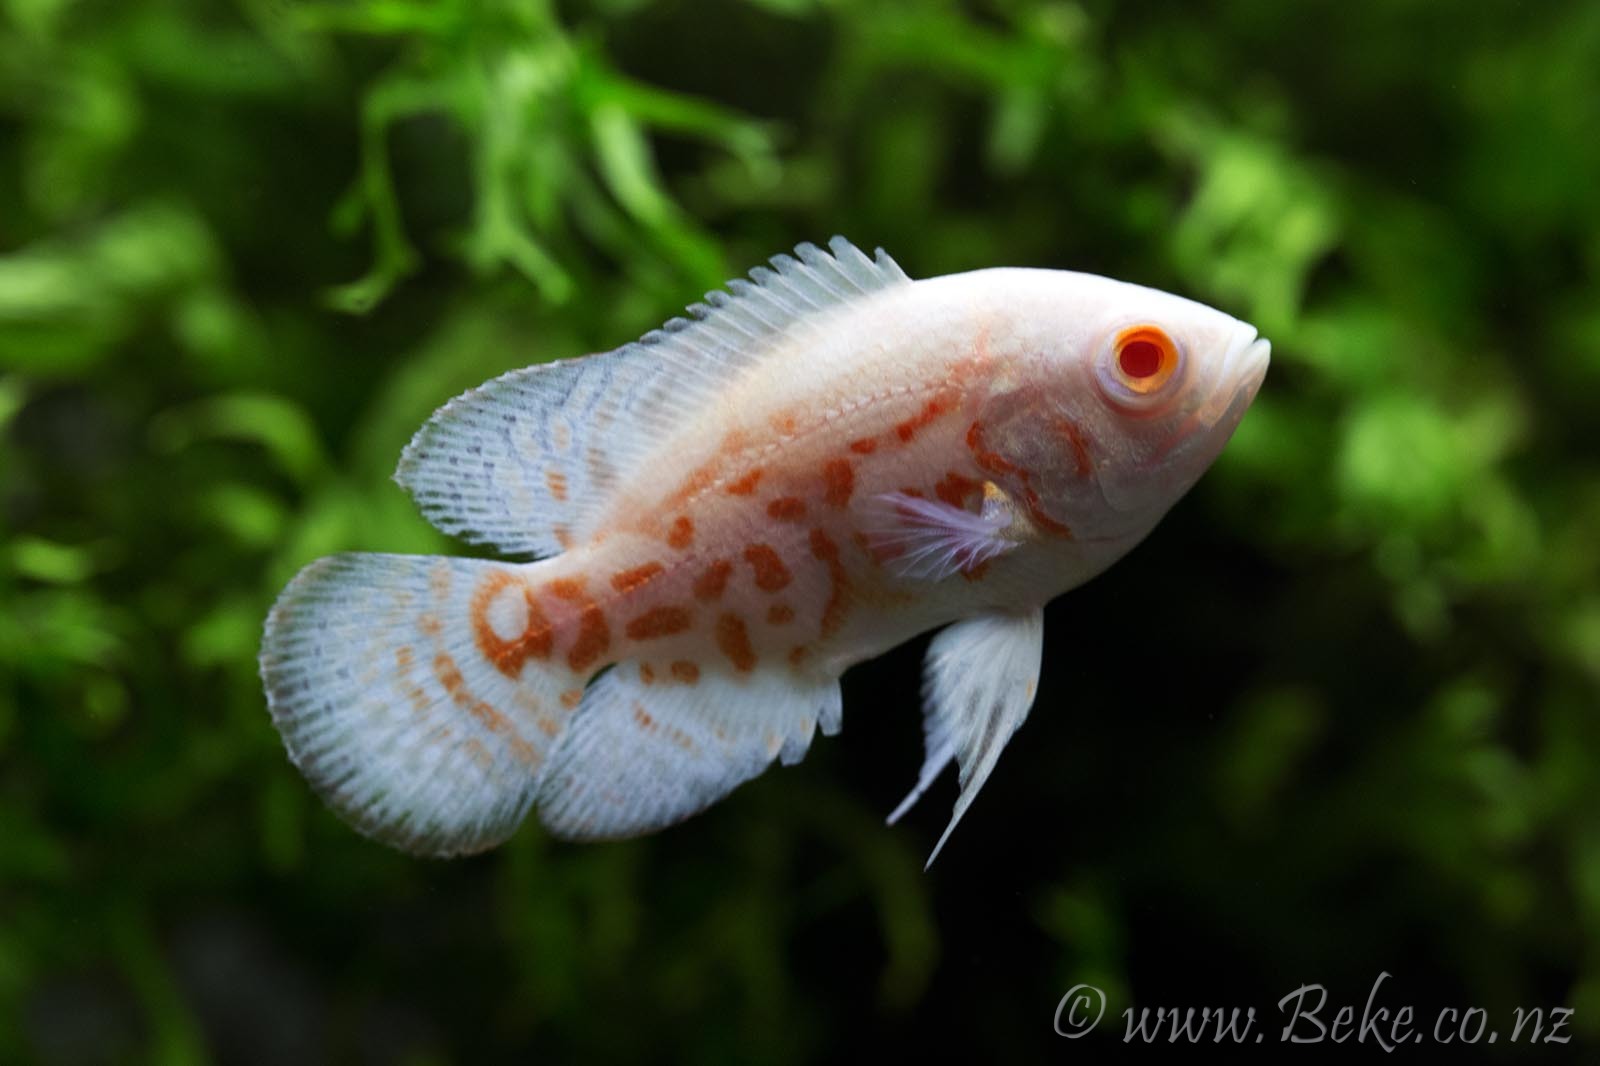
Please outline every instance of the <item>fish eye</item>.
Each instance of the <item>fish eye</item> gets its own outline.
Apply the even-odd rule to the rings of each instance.
[[[1150,324],[1139,324],[1120,330],[1113,340],[1097,375],[1103,390],[1112,402],[1124,407],[1143,408],[1155,401],[1178,376],[1182,363],[1181,351],[1175,341],[1160,327]]]

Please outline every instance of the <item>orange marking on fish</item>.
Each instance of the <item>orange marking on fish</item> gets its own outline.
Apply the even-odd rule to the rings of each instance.
[[[475,738],[468,738],[463,746],[469,755],[482,771],[490,771],[493,767],[493,758],[487,749]]]
[[[546,484],[551,496],[558,502],[565,502],[567,498],[567,483],[565,475],[561,470],[552,467],[546,469],[545,474]]]
[[[851,451],[857,454],[866,455],[872,454],[877,449],[877,442],[875,438],[869,437],[857,439],[851,442],[848,446]]]
[[[918,414],[898,424],[894,431],[902,443],[910,443],[919,431],[925,428],[951,409],[952,404],[948,398],[939,396],[929,400]]]
[[[668,735],[671,740],[686,751],[693,752],[696,748],[694,741],[683,731],[669,724],[667,728]]]
[[[803,645],[797,645],[790,650],[787,657],[789,662],[792,667],[798,667],[808,655],[808,648]]]
[[[654,719],[644,708],[641,704],[636,703],[634,706],[634,718],[641,728],[648,730],[653,730],[656,724]]]
[[[792,621],[795,616],[794,608],[786,604],[774,604],[768,608],[767,621],[769,625],[783,625]]]
[[[964,508],[967,497],[974,494],[982,495],[983,487],[981,483],[952,471],[947,473],[945,477],[935,485],[934,492],[939,499],[957,508]]]
[[[772,426],[778,433],[789,436],[794,435],[797,429],[797,417],[791,413],[785,413],[773,417],[771,421]]]
[[[638,641],[662,638],[686,631],[692,626],[692,613],[683,607],[671,606],[658,606],[631,620],[626,627],[626,634],[630,639]]]
[[[648,663],[641,663],[639,671],[641,682],[647,685],[652,684],[655,679],[655,673],[653,667]]]
[[[760,467],[748,472],[738,479],[725,485],[725,490],[729,495],[742,496],[748,496],[753,494],[764,473]]]
[[[804,518],[806,513],[806,506],[804,501],[796,497],[787,496],[777,498],[768,503],[767,512],[770,517],[782,521],[796,521]]]
[[[396,649],[396,663],[400,678],[405,687],[406,694],[418,715],[425,714],[431,709],[431,702],[425,692],[411,678],[411,671],[415,663],[414,650],[408,645],[403,645]]]
[[[1057,416],[1054,421],[1056,430],[1066,437],[1074,454],[1076,474],[1080,477],[1087,477],[1092,469],[1092,458],[1087,438],[1080,428],[1070,420]]]
[[[564,550],[569,550],[573,547],[574,539],[568,527],[561,524],[557,524],[552,527],[552,533],[558,544]]]
[[[979,466],[993,473],[1017,473],[1019,469],[998,454],[985,448],[983,438],[984,431],[981,422],[974,421],[966,434],[966,442]]]
[[[1072,531],[1068,526],[1052,518],[1043,511],[1038,493],[1032,483],[1032,474],[1010,462],[1003,457],[985,448],[981,422],[974,422],[969,429],[966,438],[968,446],[981,468],[996,473],[1013,475],[1021,479],[1023,485],[1022,496],[1030,516],[1037,526],[1050,533],[1067,538],[1072,537]]]
[[[757,657],[751,644],[744,620],[738,615],[731,613],[724,613],[718,618],[716,626],[716,641],[719,648],[739,672],[750,672],[757,663]]]
[[[822,528],[814,528],[809,536],[812,555],[820,561],[824,562],[828,570],[830,582],[829,596],[824,608],[821,623],[821,632],[824,637],[829,636],[842,624],[848,575],[841,559],[838,546]]]
[[[690,547],[693,542],[695,528],[693,522],[689,517],[680,515],[672,523],[667,538],[667,543],[673,548],[681,551]]]
[[[699,668],[694,662],[678,660],[671,663],[670,671],[674,678],[687,684],[694,684],[698,681],[700,674]]]
[[[703,601],[716,600],[722,595],[732,570],[732,563],[723,558],[712,562],[694,583],[692,591],[696,598]]]
[[[536,719],[536,725],[549,738],[554,739],[559,733],[561,728],[559,724],[548,716],[541,714]]]
[[[610,633],[603,610],[591,601],[584,606],[580,618],[580,626],[578,636],[568,653],[567,661],[570,668],[575,671],[584,671],[597,662],[609,647]]]
[[[437,637],[442,633],[442,625],[438,617],[431,613],[425,613],[418,618],[418,627],[426,636]]]
[[[715,481],[718,467],[716,463],[709,463],[702,466],[688,476],[669,499],[668,506],[677,506],[700,495],[709,489]]]
[[[854,472],[851,463],[845,459],[835,459],[828,462],[823,469],[823,474],[825,489],[824,499],[828,505],[837,508],[845,506],[849,501],[854,490]]]
[[[577,635],[568,651],[567,662],[572,670],[581,672],[594,665],[609,648],[610,631],[603,609],[587,594],[583,580],[570,578],[559,578],[551,581],[547,586],[551,593],[562,600],[577,603],[579,607]]]
[[[474,717],[482,726],[503,739],[517,760],[529,766],[536,766],[540,760],[539,754],[512,728],[507,720],[492,706],[474,697],[466,688],[464,678],[454,660],[448,653],[440,652],[435,656],[433,667],[436,678],[455,703]]]
[[[570,578],[560,578],[550,581],[547,587],[553,595],[560,599],[568,601],[577,601],[585,598],[585,586],[582,580]]]
[[[1030,516],[1034,523],[1050,533],[1066,538],[1072,538],[1072,530],[1066,525],[1052,518],[1043,511],[1038,494],[1030,485],[1024,488],[1024,500]]]
[[[563,691],[560,695],[560,700],[563,706],[569,709],[576,708],[581,701],[583,691],[580,689],[569,689]]]
[[[541,610],[530,587],[515,574],[505,570],[495,570],[480,583],[471,600],[469,615],[476,643],[481,653],[503,674],[511,678],[519,677],[528,658],[547,659],[553,650],[554,635],[552,626]],[[520,584],[526,615],[523,632],[512,639],[505,639],[495,632],[488,618],[488,611],[496,598],[515,584]]]
[[[640,566],[619,572],[611,578],[612,587],[621,594],[630,594],[644,586],[663,572],[663,566],[658,562],[650,562]]]
[[[790,572],[777,552],[767,544],[754,544],[745,549],[744,558],[751,565],[756,586],[763,591],[770,592],[780,591],[789,585],[792,579]]]

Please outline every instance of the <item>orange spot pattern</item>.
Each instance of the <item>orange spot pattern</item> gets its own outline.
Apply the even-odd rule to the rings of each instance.
[[[679,660],[673,662],[669,668],[674,678],[687,684],[693,684],[698,681],[700,674],[699,668],[694,662]]]
[[[721,598],[732,570],[732,564],[727,560],[715,560],[707,566],[706,570],[696,579],[692,590],[695,597],[703,601],[711,601]]]
[[[793,621],[795,613],[792,607],[786,604],[775,604],[769,607],[767,614],[767,621],[769,625],[783,625]]]
[[[596,664],[609,648],[610,632],[603,609],[585,591],[584,582],[576,579],[564,578],[551,581],[548,588],[556,597],[578,604],[579,618],[577,635],[567,654],[567,663],[574,672],[582,672]]]
[[[849,502],[854,489],[854,473],[850,462],[845,459],[836,459],[828,462],[823,469],[823,475],[825,490],[824,499],[829,506],[837,508],[843,507]]]
[[[683,607],[671,606],[658,606],[631,620],[626,627],[626,634],[630,639],[638,641],[662,638],[686,631],[692,626],[692,613]]]
[[[934,486],[934,493],[939,499],[955,507],[964,508],[968,496],[976,494],[981,496],[983,489],[982,483],[953,472],[948,472],[944,478]]]
[[[548,468],[545,473],[545,478],[549,492],[556,501],[563,502],[567,500],[567,483],[564,473],[558,469]]]
[[[616,573],[611,580],[612,586],[618,593],[631,594],[651,581],[663,572],[663,566],[657,562],[650,562],[634,568]]]
[[[744,620],[738,615],[731,613],[723,613],[718,619],[716,626],[716,640],[719,648],[739,672],[750,672],[757,664],[757,657],[751,644]]]
[[[684,550],[690,547],[693,542],[695,527],[691,519],[680,515],[672,523],[667,538],[667,542],[673,549]]]
[[[764,473],[760,467],[750,471],[735,481],[728,483],[725,490],[728,494],[738,496],[748,496],[753,494]]]
[[[770,517],[782,521],[796,521],[804,518],[806,513],[806,506],[803,500],[792,496],[786,496],[772,500],[767,507],[767,512]]]
[[[528,657],[547,659],[552,652],[554,637],[552,627],[535,600],[531,588],[522,582],[522,593],[526,607],[527,617],[523,633],[510,640],[501,638],[490,624],[487,613],[494,600],[509,587],[520,582],[516,575],[508,571],[496,570],[483,580],[473,595],[469,615],[476,643],[483,655],[503,674],[511,678],[518,678]]]
[[[515,758],[524,765],[535,766],[541,761],[538,752],[522,739],[499,712],[487,703],[474,697],[466,688],[464,678],[452,657],[441,651],[434,659],[433,666],[435,677],[457,705],[467,711],[486,729],[503,739]]]
[[[422,688],[413,681],[411,674],[415,661],[413,649],[407,644],[396,649],[396,663],[400,679],[415,711],[421,716],[430,712],[431,702]]]
[[[837,543],[821,528],[814,528],[810,535],[810,546],[813,557],[824,563],[828,570],[830,582],[829,596],[824,608],[821,623],[821,633],[823,637],[831,636],[842,623],[844,614],[847,576]]]
[[[852,441],[848,446],[851,451],[857,454],[864,455],[871,455],[876,449],[877,443],[874,438],[868,437]]]
[[[1075,469],[1078,477],[1087,477],[1092,469],[1092,460],[1086,437],[1076,424],[1065,418],[1057,417],[1055,421],[1055,429],[1066,437],[1075,457]]]
[[[940,396],[928,401],[922,410],[916,415],[898,424],[895,428],[895,433],[901,442],[908,443],[913,440],[917,433],[951,410],[954,404],[948,397]]]
[[[790,572],[777,552],[767,544],[754,544],[745,549],[744,558],[751,565],[756,586],[763,591],[770,592],[780,591],[789,585],[792,579]]]

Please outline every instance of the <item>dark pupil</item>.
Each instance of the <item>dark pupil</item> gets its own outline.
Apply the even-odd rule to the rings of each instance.
[[[1158,345],[1148,340],[1134,340],[1126,345],[1121,351],[1119,357],[1120,366],[1125,375],[1134,379],[1142,379],[1152,377],[1159,371],[1162,358],[1162,351]]]

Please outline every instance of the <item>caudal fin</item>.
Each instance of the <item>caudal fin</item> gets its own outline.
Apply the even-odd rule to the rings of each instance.
[[[291,759],[333,810],[369,836],[414,853],[445,856],[481,851],[508,838],[527,814],[535,796],[547,750],[565,726],[575,692],[584,684],[558,663],[490,659],[472,615],[475,597],[494,587],[498,572],[515,581],[519,566],[478,560],[420,556],[348,554],[324,558],[307,566],[284,589],[266,622],[259,664],[270,709]],[[503,597],[492,610],[514,614],[520,597]],[[501,620],[521,628],[526,618]]]

